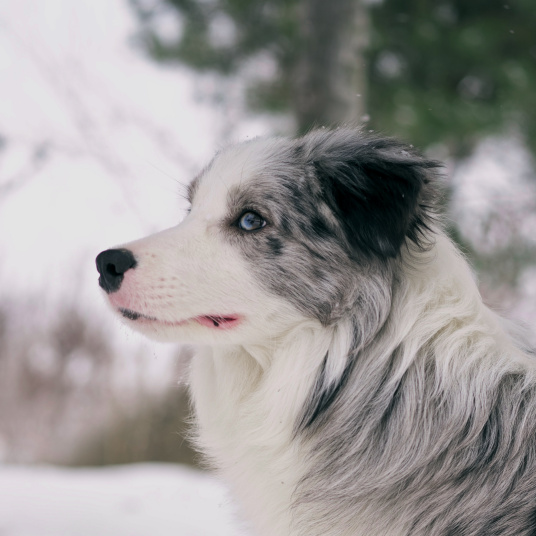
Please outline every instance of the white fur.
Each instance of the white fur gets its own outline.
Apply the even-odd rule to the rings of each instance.
[[[295,536],[305,534],[298,526],[293,528],[292,491],[306,471],[310,456],[307,446],[293,439],[293,428],[328,349],[334,361],[329,365],[335,369],[343,367],[352,328],[343,325],[335,328],[325,328],[314,322],[304,320],[286,333],[272,339],[269,345],[253,346],[208,348],[193,361],[191,388],[198,421],[200,446],[216,461],[224,479],[228,482],[259,536]],[[515,347],[496,316],[482,304],[473,276],[465,261],[445,237],[439,236],[427,259],[419,266],[408,269],[407,291],[412,297],[411,303],[402,299],[395,305],[399,321],[383,344],[375,349],[376,359],[387,359],[401,341],[405,341],[405,356],[392,381],[401,377],[412,361],[416,351],[426,340],[434,344],[442,358],[439,364],[446,370],[442,376],[463,384],[463,371],[474,365],[474,361],[492,359],[506,369],[534,369],[534,362]],[[321,532],[308,532],[328,536],[397,536],[406,532],[394,519],[385,524],[364,509],[363,529],[355,525],[324,527]],[[457,326],[457,331],[440,333],[448,317],[465,318],[465,323]],[[471,352],[458,346],[467,344],[467,340],[475,341]],[[460,367],[460,354],[466,360]]]
[[[127,272],[120,290],[109,297],[113,306],[132,309],[162,322],[126,321],[135,328],[160,339],[197,344],[200,348],[192,363],[190,386],[197,419],[198,443],[229,484],[256,536],[297,536],[302,534],[332,536],[400,536],[408,533],[402,512],[382,509],[377,503],[364,501],[347,518],[329,519],[324,526],[299,505],[292,507],[297,483],[311,471],[316,459],[307,439],[296,437],[295,428],[326,356],[326,382],[334,382],[341,376],[353,338],[353,327],[348,319],[327,327],[306,317],[283,297],[264,291],[252,275],[250,266],[223,237],[218,226],[228,211],[226,195],[230,187],[252,179],[262,155],[255,144],[235,148],[216,161],[200,183],[191,214],[175,228],[124,246],[133,252],[139,266]],[[497,376],[507,370],[522,370],[534,381],[534,363],[513,344],[497,317],[482,304],[471,270],[451,242],[438,230],[434,244],[428,251],[415,253],[411,245],[403,249],[399,288],[381,332],[368,347],[362,360],[386,361],[399,346],[403,355],[389,380],[395,385],[413,363],[419,350],[426,345],[434,349],[442,383],[459,384],[460,405],[466,397],[477,399],[483,394],[477,391],[467,393],[463,375],[486,362]],[[212,329],[191,322],[181,325],[172,325],[200,314],[239,313],[244,321],[234,329],[226,331]],[[393,475],[378,473],[378,488]],[[402,453],[397,470],[403,471],[405,460]],[[400,440],[411,443],[412,436]]]

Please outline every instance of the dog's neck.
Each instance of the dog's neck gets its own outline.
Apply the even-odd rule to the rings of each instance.
[[[220,424],[228,418],[232,427],[239,426],[241,435],[250,429],[249,440],[262,445],[282,440],[280,433],[286,434],[285,442],[292,440],[290,434],[299,418],[320,370],[324,366],[325,356],[330,352],[335,356],[345,355],[343,346],[351,344],[351,329],[343,323],[333,327],[323,327],[319,322],[308,322],[294,327],[283,335],[262,345],[226,346],[204,349],[193,360],[191,378],[193,396],[200,428],[213,427],[220,428]],[[341,363],[333,362],[326,371],[330,378],[342,374],[343,359]],[[251,418],[251,428],[247,425]]]

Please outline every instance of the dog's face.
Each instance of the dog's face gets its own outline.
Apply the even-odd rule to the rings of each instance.
[[[313,319],[325,325],[336,321],[356,307],[379,322],[379,309],[388,305],[393,263],[407,237],[415,241],[424,222],[423,187],[427,181],[427,170],[435,164],[424,160],[391,140],[364,139],[355,130],[316,131],[298,140],[277,139],[252,141],[223,150],[189,186],[190,212],[181,224],[174,228],[100,254],[97,260],[101,286],[106,290],[111,305],[136,329],[158,339],[211,343],[257,343],[276,336],[303,319]]]

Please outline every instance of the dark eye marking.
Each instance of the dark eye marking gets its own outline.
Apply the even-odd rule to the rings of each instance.
[[[260,215],[252,211],[248,211],[243,213],[237,221],[237,225],[241,230],[246,231],[253,231],[258,230],[264,227],[267,222]]]

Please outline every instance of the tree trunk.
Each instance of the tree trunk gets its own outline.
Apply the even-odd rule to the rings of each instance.
[[[362,121],[365,114],[365,65],[363,52],[368,40],[367,31],[367,12],[362,0],[306,0],[302,5],[300,16],[301,36],[301,48],[293,77],[293,104],[299,132],[303,133],[315,126],[331,126],[343,123],[356,123]]]

